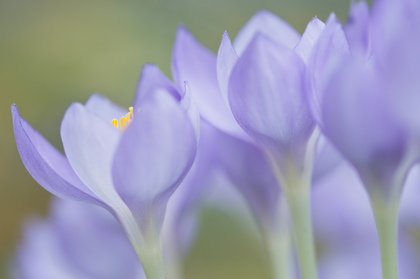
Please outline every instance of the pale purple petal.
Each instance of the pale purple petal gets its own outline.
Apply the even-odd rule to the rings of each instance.
[[[320,20],[316,17],[314,17],[309,23],[306,28],[298,44],[294,49],[294,50],[302,59],[307,65],[308,63],[311,55],[313,51],[314,46],[316,43],[323,30],[324,30],[325,24]]]
[[[193,162],[196,150],[196,141],[193,127],[188,117],[171,95],[166,92],[160,92],[148,100],[137,113],[133,121],[124,133],[115,155],[112,168],[112,173],[115,187],[124,201],[131,210],[137,221],[140,229],[150,229],[150,222],[154,223],[159,231],[162,223],[167,201],[187,173]]]
[[[12,278],[19,279],[51,279],[60,278],[64,279],[83,278],[83,274],[72,268],[70,264],[60,250],[60,241],[58,236],[54,233],[52,224],[36,220],[29,223],[24,227],[23,243],[18,247],[17,252],[16,259],[12,268]]]
[[[376,75],[374,66],[361,58],[356,57],[342,61],[346,66],[338,70],[327,87],[323,102],[323,121],[327,137],[358,170],[364,180],[366,175],[381,178],[381,183],[390,182],[405,153],[407,137],[406,133],[394,118],[389,109],[388,104],[382,95],[386,89],[382,80]],[[385,188],[391,185],[382,185]],[[389,189],[384,189],[384,194]]]
[[[266,10],[261,10],[254,15],[244,26],[239,32],[235,39],[234,44],[235,49],[237,53],[241,56],[249,44],[258,33],[261,33],[268,37],[275,42],[284,46],[292,50],[298,43],[300,39],[300,34],[292,27],[285,21],[279,17]]]
[[[315,159],[315,163],[314,165],[312,178],[313,184],[324,178],[328,174],[341,164],[344,160],[341,154],[334,146],[325,136],[321,135],[318,140],[317,147],[317,151]]]
[[[355,170],[348,164],[343,164],[314,187],[312,198],[312,211],[315,230],[319,240],[323,247],[319,260],[320,277],[324,279],[347,278],[361,278],[365,279],[376,278],[382,278],[381,273],[380,250],[376,232],[374,219],[368,196]],[[419,273],[417,261],[418,255],[414,250],[412,241],[404,230],[399,230],[399,271],[401,278],[417,278]]]
[[[200,132],[200,126],[201,120],[199,112],[191,93],[191,90],[187,82],[185,82],[185,89],[184,96],[180,102],[180,106],[186,113],[189,118],[194,129],[197,141],[198,141]]]
[[[341,24],[333,13],[328,18],[326,25],[315,46],[310,60],[308,66],[308,72],[311,85],[311,90],[308,90],[309,105],[313,116],[323,130],[323,126],[321,112],[322,102],[325,84],[329,82],[328,81],[338,65],[340,64],[342,57],[349,52],[348,44]]]
[[[222,39],[217,55],[217,75],[220,89],[223,97],[228,104],[228,87],[230,75],[232,70],[238,59],[238,56],[235,51],[232,45],[231,41],[227,32],[225,31],[223,35]]]
[[[117,145],[121,135],[121,131],[116,128],[109,122],[107,123],[82,105],[74,102],[67,110],[63,119],[61,127],[61,135],[65,152],[72,167],[79,177],[94,193],[108,204],[113,205],[118,202],[119,198],[112,184],[111,167],[113,156]]]
[[[374,218],[370,206],[367,194],[363,186],[354,169],[348,164],[343,164],[322,180],[317,183],[313,189],[312,200],[312,212],[314,227],[320,241],[324,246],[323,252],[319,258],[319,265],[321,278],[325,279],[344,278],[381,278],[381,270],[379,248],[379,244],[377,239]]]
[[[370,44],[369,38],[370,28],[370,15],[368,3],[364,1],[352,2],[348,20],[345,26],[345,34],[350,44],[351,49],[366,52],[369,50]]]
[[[177,88],[160,70],[157,65],[153,64],[145,64],[142,69],[140,78],[138,84],[136,95],[134,100],[133,105],[137,110],[141,108],[143,104],[150,98],[153,98],[155,94],[160,91],[164,91],[171,94],[176,100],[181,101],[184,92],[179,90],[180,89],[184,89],[184,82]]]
[[[40,134],[25,121],[20,115],[16,106],[12,105],[11,109],[12,113],[14,129],[18,151],[24,164],[28,171],[39,184],[51,193],[60,197],[80,200],[103,205],[101,201],[83,184],[74,172],[66,158],[57,150]]]
[[[176,100],[180,103],[181,107],[188,114],[197,136],[199,133],[199,125],[200,117],[195,101],[192,96],[191,90],[188,82],[184,82],[179,88],[168,79],[155,64],[145,64],[143,67],[141,76],[138,85],[136,97],[134,101],[134,106],[136,111],[141,110],[142,106],[151,98],[153,99],[157,94],[165,94],[169,93]]]
[[[222,97],[218,82],[217,76],[216,55],[206,48],[188,31],[181,25],[178,30],[172,58],[172,68],[174,79],[180,88],[184,88],[184,83],[187,82],[191,90],[192,97],[195,102],[202,117],[217,127],[232,134],[243,136],[243,132],[236,122],[228,106]]]
[[[71,264],[73,268],[81,272],[88,278],[101,278],[105,279],[122,278],[145,278],[143,273],[141,264],[135,252],[124,231],[113,215],[101,208],[81,203],[59,200],[55,200],[52,207],[52,221],[55,234],[59,236],[61,252]]]
[[[370,39],[371,47],[371,53],[377,57],[377,59],[385,63],[389,57],[386,53],[388,48],[396,44],[400,46],[411,40],[411,35],[418,36],[420,32],[417,27],[420,23],[420,2],[416,0],[403,0],[399,1],[385,0],[380,0],[373,2],[371,13]]]
[[[372,238],[376,242],[375,226],[373,214],[370,205],[368,196],[355,170],[347,163],[343,163],[323,179],[317,182],[313,187],[312,210],[315,231],[331,245],[338,245],[342,240],[347,238],[356,240],[365,238],[371,242]],[[348,242],[349,246],[356,245]]]
[[[207,194],[209,189],[214,186],[212,177],[214,176],[215,162],[215,151],[220,144],[214,140],[213,131],[218,130],[202,120],[200,131],[200,140],[198,145],[197,154],[191,169],[187,175],[169,200],[167,210],[165,217],[164,231],[165,243],[164,241],[165,251],[169,252],[168,258],[172,261],[180,261],[180,259],[174,259],[170,257],[181,257],[186,256],[194,241],[199,227],[199,208],[204,194]]]
[[[302,60],[293,51],[275,43],[263,35],[257,35],[239,59],[232,72],[229,88],[229,100],[236,119],[243,129],[277,158],[281,160],[294,160],[297,164],[301,163],[307,142],[314,129],[314,122],[308,108],[304,97],[306,93],[305,74],[305,66]]]
[[[126,279],[139,278],[145,278],[140,262],[120,225],[110,213],[99,207],[77,202],[55,199],[52,208],[52,215],[49,220],[41,221],[35,220],[25,226],[24,239],[18,250],[14,268],[16,269],[15,278],[35,279],[78,278],[99,278],[103,279],[122,278]]]
[[[85,104],[85,107],[93,112],[105,121],[110,122],[114,119],[118,119],[123,116],[127,114],[127,109],[124,109],[119,106],[115,104],[105,97],[97,93],[90,96],[90,97]]]
[[[218,130],[213,130],[212,141],[217,142],[217,147],[213,148],[213,152],[217,159],[220,166],[226,175],[243,196],[250,207],[252,212],[263,229],[274,229],[280,220],[278,206],[280,202],[280,188],[263,152],[258,148],[253,145],[230,136]]]

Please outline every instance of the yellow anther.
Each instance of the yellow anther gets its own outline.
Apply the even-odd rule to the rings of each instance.
[[[129,108],[129,113],[126,114],[128,115],[126,115],[129,119],[133,119],[134,117],[134,110],[132,106],[130,107]]]
[[[120,120],[120,130],[123,130],[127,127],[128,123],[129,123],[127,118],[125,117],[121,117]]]
[[[111,122],[114,127],[118,128],[118,119],[112,119],[112,122]]]
[[[129,112],[124,116],[119,119],[112,119],[111,124],[112,122],[112,125],[118,129],[118,127],[121,131],[125,130],[134,117],[134,111],[133,107],[129,107]]]

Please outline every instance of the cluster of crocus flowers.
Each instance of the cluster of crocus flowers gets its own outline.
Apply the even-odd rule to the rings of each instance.
[[[419,123],[418,110],[420,86],[417,76],[420,72],[420,3],[416,0],[377,0],[370,10],[366,2],[353,3],[347,24],[342,25],[332,13],[325,24],[317,18],[312,19],[302,35],[281,19],[266,11],[260,11],[242,28],[233,42],[225,31],[217,55],[200,44],[185,27],[180,26],[177,33],[172,60],[173,83],[154,64],[144,65],[133,105],[128,112],[99,95],[94,95],[84,104],[71,104],[63,119],[61,131],[65,157],[52,146],[20,116],[16,106],[12,106],[13,123],[18,149],[24,165],[41,186],[59,197],[83,201],[103,207],[116,218],[141,261],[142,269],[135,265],[129,250],[123,253],[136,275],[120,275],[153,279],[182,278],[180,262],[192,244],[199,216],[197,209],[206,191],[218,189],[225,199],[232,184],[252,212],[271,259],[273,276],[278,279],[355,278],[417,278],[420,274],[415,264],[419,252],[411,246],[411,233],[398,234],[398,214],[401,203],[405,219],[416,219],[417,203],[408,199],[405,206],[402,196],[407,177],[419,157]],[[51,234],[51,230],[32,225],[26,231],[28,247],[21,246],[17,263],[30,275],[29,256],[38,254],[30,233],[44,241],[43,233]],[[63,261],[56,264],[71,267],[78,256],[54,249],[50,253],[58,253]],[[323,246],[323,252],[316,254],[314,232]],[[420,180],[411,177],[410,186]],[[78,235],[64,241],[74,242]],[[85,237],[80,236],[80,241],[89,242]],[[295,258],[299,268],[295,273]]]

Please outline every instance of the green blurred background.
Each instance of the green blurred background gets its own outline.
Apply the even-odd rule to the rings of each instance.
[[[346,19],[349,0],[262,0],[258,1],[244,0],[155,0],[128,1],[84,0],[63,1],[57,0],[0,0],[0,164],[0,263],[0,278],[8,278],[5,271],[13,256],[15,247],[19,241],[22,222],[31,216],[44,216],[47,212],[50,195],[31,178],[21,162],[15,146],[10,115],[10,104],[16,103],[25,118],[57,147],[61,148],[59,133],[60,122],[65,110],[71,102],[83,102],[94,92],[100,92],[124,107],[128,107],[133,97],[141,66],[148,62],[157,63],[169,76],[171,52],[177,26],[181,22],[194,33],[200,41],[214,51],[218,48],[223,31],[227,29],[232,38],[244,23],[258,10],[267,9],[279,15],[292,24],[299,32],[303,32],[308,21],[315,15],[325,22],[331,10],[335,12],[342,21]],[[185,264],[187,278],[269,278],[269,268],[266,255],[250,235],[245,232],[235,219],[216,211],[206,211],[197,243]]]

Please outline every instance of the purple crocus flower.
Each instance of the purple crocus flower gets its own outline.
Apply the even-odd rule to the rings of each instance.
[[[327,44],[318,44],[318,53],[333,53],[334,61],[331,68],[323,76],[324,80],[319,83],[320,94],[316,96],[321,101],[312,103],[314,113],[319,115],[318,120],[325,134],[355,168],[368,192],[377,225],[380,242],[383,273],[383,278],[398,278],[397,255],[397,222],[399,202],[405,179],[409,169],[418,155],[414,141],[413,132],[398,113],[397,96],[406,96],[418,90],[418,78],[413,74],[419,57],[418,50],[412,47],[416,44],[419,32],[409,25],[418,22],[419,3],[411,0],[396,1],[380,0],[374,3],[370,12],[366,2],[360,2],[353,5],[350,14],[350,18],[344,29],[349,48],[348,50]],[[413,34],[406,32],[412,30]],[[413,41],[408,37],[413,36]],[[334,28],[330,28],[330,34]]]
[[[197,126],[197,114],[188,91],[180,91],[153,65],[145,65],[133,106],[134,118],[119,121],[130,122],[123,132],[111,124],[111,120],[125,115],[124,110],[99,95],[93,95],[85,105],[77,103],[71,105],[64,116],[61,128],[61,135],[66,156],[64,156],[51,145],[20,116],[16,106],[12,105],[12,111],[15,135],[18,149],[24,164],[35,180],[52,193],[60,197],[75,199],[99,205],[109,210],[121,223],[140,258],[148,278],[163,278],[163,264],[160,235],[168,200],[189,170],[195,157],[198,131]]]
[[[254,139],[260,144],[272,160],[276,171],[283,175],[291,169],[300,172],[304,165],[307,154],[307,144],[314,130],[315,125],[305,100],[305,94],[308,89],[306,82],[306,65],[314,44],[323,28],[324,24],[316,18],[312,19],[301,39],[296,31],[285,22],[265,11],[256,14],[239,33],[232,47],[227,32],[223,37],[218,56],[218,74],[222,93],[229,102],[230,107],[239,125]]]
[[[73,278],[106,279],[122,278],[127,279],[142,279],[146,278],[141,265],[132,246],[120,225],[110,213],[99,207],[74,201],[55,199],[51,207],[51,217],[47,220],[32,220],[25,225],[23,241],[18,248],[12,272],[12,278],[39,279]]]
[[[180,85],[186,80],[191,87],[194,99],[197,103],[203,120],[218,130],[213,132],[219,147],[215,152],[219,158],[220,166],[247,200],[265,233],[270,232],[273,236],[273,230],[282,218],[279,214],[280,197],[277,182],[261,148],[257,148],[255,140],[242,129],[236,120],[227,99],[227,84],[229,80],[231,71],[238,58],[226,34],[219,50],[218,61],[212,52],[201,45],[182,25],[178,30],[173,55],[172,68],[175,81]],[[305,64],[309,57],[311,49],[323,27],[323,23],[315,18],[310,24],[301,41],[299,34],[282,20],[266,11],[261,11],[254,16],[241,31],[236,41],[235,47],[244,50],[256,33],[263,33],[270,37],[275,43],[279,43],[288,47],[295,57],[301,67],[299,79],[304,87],[305,80]],[[321,154],[331,153],[324,160],[320,160],[320,165],[316,168],[320,173],[337,163],[337,157],[331,152],[326,151]],[[306,130],[306,138],[310,136],[314,128],[314,123],[306,106],[302,111],[309,119],[302,122],[309,123]],[[301,91],[296,94],[297,99],[304,95],[305,91]],[[265,78],[263,74],[257,78]],[[331,151],[330,147],[324,149]],[[295,47],[295,53],[291,49]],[[301,119],[298,115],[296,119]],[[289,119],[284,122],[292,121]]]
[[[326,43],[318,45],[319,56],[329,53],[334,53],[335,64],[334,71],[330,71],[323,79],[323,84],[317,92],[322,95],[316,97],[320,102],[311,102],[314,113],[325,133],[338,148],[357,169],[369,191],[377,191],[371,188],[373,184],[381,184],[379,191],[388,199],[392,191],[401,192],[400,186],[395,189],[392,184],[401,184],[407,170],[412,160],[410,131],[401,122],[395,114],[395,104],[389,96],[396,95],[403,95],[407,92],[415,91],[417,78],[411,75],[412,68],[403,68],[401,63],[396,63],[396,58],[404,57],[406,45],[412,46],[411,41],[403,41],[401,36],[407,36],[403,27],[409,25],[406,21],[419,19],[410,17],[411,13],[406,13],[415,6],[415,1],[394,1],[383,0],[375,2],[371,13],[366,2],[362,1],[353,5],[350,14],[350,18],[345,27],[345,34],[350,48],[346,48],[342,39],[339,45],[332,46],[331,39],[322,40]],[[334,29],[339,29],[338,23],[331,23],[330,34]],[[412,58],[405,59],[418,59],[418,51],[410,53]],[[400,56],[395,56],[397,48],[401,50]]]
[[[267,163],[261,150],[257,148],[251,139],[236,122],[228,106],[224,101],[218,85],[216,66],[216,56],[196,40],[193,35],[181,25],[178,30],[173,53],[172,67],[174,79],[179,85],[187,81],[190,87],[200,112],[202,119],[201,125],[203,134],[198,148],[206,159],[205,172],[212,172],[222,175],[232,182],[232,183],[246,199],[257,221],[266,240],[270,242],[268,238],[277,235],[274,231],[279,229],[278,223],[282,219],[279,215],[278,205],[280,200],[280,191],[276,184],[275,178]],[[283,254],[283,249],[272,248]],[[197,166],[200,161],[199,155],[196,162]],[[274,247],[271,243],[268,247]]]
[[[278,182],[284,192],[292,218],[302,276],[304,278],[316,278],[316,267],[310,219],[309,194],[317,140],[319,134],[306,99],[310,88],[307,77],[308,63],[312,55],[313,48],[325,25],[315,17],[310,22],[301,38],[287,23],[267,12],[263,11],[255,15],[239,33],[233,45],[225,32],[218,54],[218,74],[222,93],[225,97],[236,120],[248,135],[256,141],[268,159]],[[277,22],[273,26],[267,22]]]

